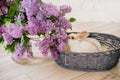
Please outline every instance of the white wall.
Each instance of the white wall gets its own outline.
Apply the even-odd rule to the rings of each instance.
[[[66,4],[71,5],[73,9],[72,11],[73,12],[69,14],[68,17],[71,16],[75,17],[78,21],[92,21],[90,22],[94,21],[99,22],[97,21],[104,22],[120,22],[120,0],[42,0],[48,2],[52,2],[54,4],[59,5]]]

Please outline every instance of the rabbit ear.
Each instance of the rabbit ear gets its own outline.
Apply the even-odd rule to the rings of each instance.
[[[81,41],[82,40],[88,37],[89,35],[90,34],[86,31],[81,31],[83,32],[78,33],[78,37]]]

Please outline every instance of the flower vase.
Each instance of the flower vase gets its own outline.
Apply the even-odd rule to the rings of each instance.
[[[12,59],[15,63],[23,65],[30,63],[30,61],[27,57],[26,59],[26,55],[25,57],[24,55],[20,61],[16,61],[14,58],[14,55],[12,55]]]
[[[19,50],[14,52],[12,56],[12,60],[17,63],[20,64],[26,64],[30,63],[30,61],[33,57],[32,47],[31,43],[28,43],[28,44],[25,50],[24,49],[24,53],[21,54]],[[17,47],[18,47],[18,46],[17,45]]]

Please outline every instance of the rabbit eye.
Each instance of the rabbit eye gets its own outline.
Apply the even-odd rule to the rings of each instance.
[[[74,39],[74,37],[71,38]]]

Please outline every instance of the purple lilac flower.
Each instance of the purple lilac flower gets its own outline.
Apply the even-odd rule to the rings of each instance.
[[[30,35],[37,35],[39,29],[38,24],[36,27],[37,22],[35,23],[31,22],[33,21],[28,21],[29,25],[28,23],[28,26],[26,26],[25,30],[29,32]]]
[[[61,7],[60,5],[61,16],[65,16],[66,13],[70,13],[72,9],[71,8],[71,7],[66,5],[62,5]]]
[[[4,23],[0,28],[0,33],[6,33],[7,31],[6,25]]]
[[[69,39],[68,38],[67,34],[65,30],[59,30],[59,32],[57,32],[57,34],[53,36],[53,38],[63,40],[63,42],[65,42]]]
[[[29,17],[28,20],[28,25],[31,26],[38,26],[39,22],[39,20],[37,20],[37,19],[33,17]]]
[[[26,26],[26,29],[29,33],[31,35],[37,35],[38,31],[38,27],[34,26],[36,27],[32,26],[28,26],[27,28]]]
[[[6,0],[0,0],[0,6],[4,6],[6,4]]]
[[[2,35],[4,40],[7,45],[11,45],[13,42],[13,37],[6,33],[3,33]]]
[[[0,35],[2,32],[2,28],[0,26]]]
[[[48,32],[54,29],[55,28],[54,23],[49,20],[45,21],[47,22],[43,21],[45,22],[41,22],[41,24],[40,28],[45,30],[44,31],[44,32],[47,31]]]
[[[1,12],[4,14],[8,14],[8,8],[6,6],[2,6],[1,8]]]
[[[43,55],[43,56],[47,56],[48,54],[48,46],[49,48],[48,44],[46,45],[45,45],[41,42],[40,42],[37,44],[38,48]]]
[[[17,62],[21,61],[23,56],[24,56],[25,50],[23,44],[18,43],[15,48],[15,51],[13,55],[14,60],[18,61]]]
[[[72,27],[71,23],[69,22],[70,21],[63,17],[60,17],[58,21],[56,21],[55,25],[58,27],[60,27],[64,29],[65,30],[66,30]]]
[[[25,19],[25,17],[23,13],[19,13],[18,17],[17,15],[17,20],[20,20],[21,21]]]
[[[59,31],[61,32],[57,32],[59,33],[55,35],[52,37],[58,41],[55,43],[55,46],[59,52],[65,51],[64,50],[64,48],[66,43],[68,39],[67,33],[64,31]]]
[[[55,59],[57,58],[59,53],[63,51],[64,51],[64,47],[66,42],[67,42],[68,39],[66,31],[67,29],[71,28],[72,25],[70,24],[69,20],[68,20],[64,17],[66,13],[72,12],[71,11],[71,7],[69,6],[64,5],[60,7],[59,11],[57,8],[57,7],[51,4],[46,3],[42,3],[38,2],[40,0],[23,0],[22,5],[22,11],[26,13],[28,22],[27,21],[28,25],[29,26],[24,29],[24,30],[28,31],[30,35],[37,35],[39,33],[45,33],[46,35],[44,39],[42,41],[38,42],[38,44],[37,45],[41,53],[45,56],[47,56],[49,51],[50,53],[51,51],[51,56]],[[55,17],[56,19],[55,23],[54,21],[53,23],[50,19],[51,17]],[[50,32],[53,30],[54,30],[56,31],[57,32],[51,35]],[[33,55],[31,51],[30,52],[30,56]],[[29,49],[28,50],[29,52]]]
[[[38,13],[37,11],[36,18],[37,20],[42,21],[44,20],[44,16],[41,12],[40,10]]]
[[[67,33],[63,31],[59,32],[58,34],[51,36],[53,37],[48,36],[44,39],[38,44],[39,49],[44,56],[48,55],[49,50],[51,53],[52,58],[55,59],[58,57],[58,53],[62,52],[63,50],[64,52],[64,48],[66,41],[67,43],[67,37],[68,39],[67,34]]]
[[[31,16],[28,22],[28,26],[25,27],[24,30],[28,31],[30,35],[37,35],[39,28],[39,24],[40,22],[34,18],[32,17]]]
[[[59,16],[59,9],[58,11],[57,6],[55,6],[49,3],[48,4],[44,3],[42,3],[40,7],[40,10],[43,15],[48,18],[52,16],[57,17]]]
[[[65,42],[60,42],[62,43],[58,43],[60,44],[56,46],[58,51],[60,52],[64,51],[65,46]]]
[[[49,32],[55,28],[54,23],[53,23],[49,20],[45,21],[42,21],[40,22],[38,27],[39,29],[38,28],[38,33],[44,33],[48,34]]]
[[[24,0],[21,2],[20,11],[22,12],[26,12],[27,8],[28,10],[29,8],[28,4],[29,5],[28,3],[30,2],[27,2],[31,0]]]
[[[48,55],[49,49],[50,44],[51,46],[52,40],[51,41],[50,36],[45,37],[42,41],[41,41],[37,44],[38,48],[43,55],[46,56]]]
[[[27,15],[29,16],[27,17],[30,17],[34,15],[37,15],[35,14],[39,11],[39,7],[40,3],[39,0],[23,0],[22,5],[22,6],[25,10]],[[34,6],[34,7],[33,8],[33,6]]]
[[[29,59],[32,59],[33,57],[33,52],[29,52],[27,55],[28,60]]]
[[[45,31],[45,33],[50,31],[54,29],[55,28],[54,23],[53,23],[49,20],[45,21],[41,21],[40,23],[40,21],[33,18],[31,18],[31,21],[28,21],[29,26],[26,28],[28,32],[32,35],[37,35],[37,33],[44,33]]]
[[[23,27],[15,24],[12,24],[10,29],[8,33],[13,37],[16,38],[21,38],[23,34]]]
[[[0,16],[3,15],[4,15],[8,14],[8,8],[6,6],[2,6],[0,9]]]
[[[47,44],[46,44],[42,46],[39,45],[38,49],[40,50],[43,55],[43,56],[47,56],[49,51],[48,47],[49,49],[49,45]]]
[[[56,48],[52,48],[51,50],[50,48],[51,56],[54,60],[58,58],[58,53],[59,53],[57,49]]]
[[[38,43],[38,47],[41,52],[44,56],[47,56],[49,51],[51,52],[51,55],[53,59],[56,59],[58,57],[58,53],[62,52],[63,50],[64,52],[65,43],[66,43],[68,38],[67,33],[63,30],[64,31],[60,31],[56,34],[51,37],[51,36],[44,37],[46,38],[44,39]]]

